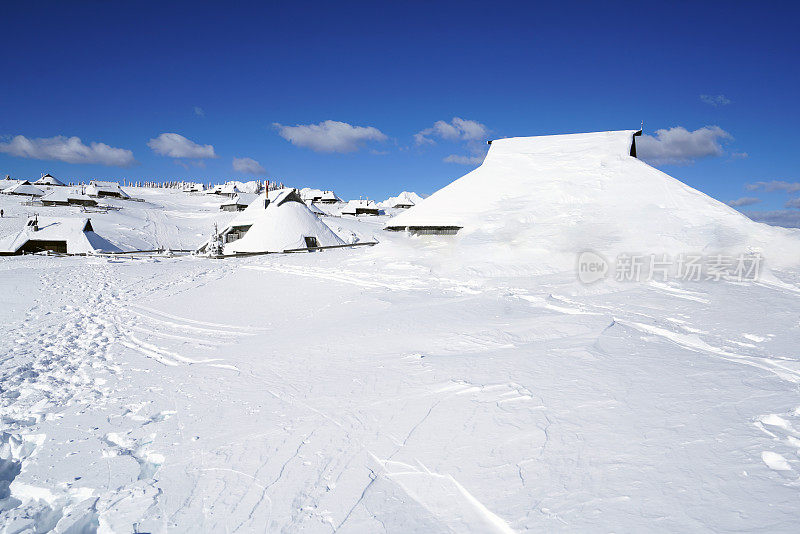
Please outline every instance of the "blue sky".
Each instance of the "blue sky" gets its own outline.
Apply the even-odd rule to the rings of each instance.
[[[694,2],[646,3],[578,3],[432,2],[126,3],[73,2],[5,4],[0,22],[5,48],[0,60],[0,173],[33,178],[46,170],[66,180],[97,178],[225,180],[251,178],[253,169],[291,185],[334,188],[340,196],[382,198],[406,189],[429,194],[470,170],[488,138],[636,128],[644,120],[646,133],[656,135],[651,156],[661,169],[722,201],[756,197],[760,202],[739,209],[770,211],[783,222],[800,220],[800,209],[785,206],[800,195],[800,175],[796,161],[800,41],[796,27],[800,12],[796,3]]]

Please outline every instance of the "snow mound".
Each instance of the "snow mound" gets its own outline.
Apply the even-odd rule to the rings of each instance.
[[[800,232],[754,222],[732,208],[690,187],[633,157],[635,130],[501,139],[493,141],[482,165],[389,221],[386,229],[460,227],[456,236],[437,237],[437,246],[451,246],[453,254],[463,254],[462,263],[483,262],[542,272],[573,268],[578,252],[592,250],[611,257],[620,254],[740,253],[760,252],[771,266],[800,264]],[[479,246],[481,251],[470,250],[469,244]]]

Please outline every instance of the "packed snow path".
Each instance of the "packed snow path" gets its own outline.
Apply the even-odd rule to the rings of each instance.
[[[570,276],[503,279],[444,278],[409,263],[378,263],[372,251],[332,251],[324,253],[216,261],[194,258],[151,260],[24,257],[0,261],[2,412],[0,451],[0,510],[5,531],[224,532],[327,532],[696,531],[795,531],[800,518],[800,335],[800,299],[791,286],[756,284],[630,284],[604,290],[578,291]]]

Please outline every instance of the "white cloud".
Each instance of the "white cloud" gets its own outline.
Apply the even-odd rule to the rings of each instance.
[[[730,104],[731,100],[724,95],[704,95],[700,95],[700,100],[707,104],[715,107],[724,106]]]
[[[266,170],[259,163],[259,162],[251,158],[247,157],[240,158],[234,157],[232,165],[235,171],[252,175],[266,175]]]
[[[763,181],[746,184],[745,188],[750,191],[761,190],[768,192],[782,191],[788,193],[793,193],[800,192],[800,182],[789,182],[777,180],[768,181]]]
[[[149,140],[147,144],[154,152],[158,154],[175,158],[193,158],[197,159],[206,158],[216,158],[217,156],[212,145],[200,145],[176,133],[162,133],[156,138]]]
[[[136,163],[132,151],[120,148],[115,148],[103,143],[92,142],[87,146],[77,137],[56,136],[49,138],[28,138],[18,134],[8,142],[0,143],[0,153],[6,153],[12,156],[43,160],[54,160],[77,164],[96,164],[125,167]]]
[[[386,135],[374,127],[368,127],[354,126],[344,122],[329,120],[315,124],[288,126],[273,122],[273,126],[277,128],[280,136],[297,146],[305,147],[320,152],[351,152],[356,151],[369,141],[384,141],[388,139]]]
[[[489,132],[485,125],[476,121],[463,119],[455,116],[450,123],[441,120],[434,123],[432,127],[422,130],[413,136],[417,145],[430,144],[435,144],[434,138],[438,138],[451,141],[475,141],[484,140]]]
[[[691,132],[682,127],[676,127],[668,129],[660,129],[655,132],[655,136],[644,135],[636,141],[638,157],[653,164],[689,164],[698,159],[711,156],[721,156],[724,152],[721,142],[733,140],[732,135],[724,130],[717,126],[707,126]]]
[[[763,211],[751,211],[745,213],[748,217],[756,221],[766,223],[771,225],[792,228],[800,228],[800,210],[790,209],[785,210]]]
[[[785,204],[786,209],[787,208],[791,208],[800,209],[800,198],[789,199]]]
[[[196,106],[193,109],[195,115],[201,117],[205,117],[205,113],[203,109],[203,108]]]
[[[741,207],[756,204],[761,202],[761,199],[754,197],[743,197],[738,199],[729,201],[730,202],[726,203],[732,207]]]

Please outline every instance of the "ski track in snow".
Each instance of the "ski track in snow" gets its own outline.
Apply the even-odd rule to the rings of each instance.
[[[554,497],[533,488],[560,424],[553,405],[516,380],[479,382],[460,376],[447,376],[439,360],[500,354],[542,345],[556,351],[585,347],[585,358],[598,358],[593,346],[621,330],[631,341],[674,345],[686,351],[758,369],[795,385],[800,379],[798,360],[772,356],[759,347],[771,338],[761,332],[713,333],[692,325],[692,316],[714,299],[696,290],[655,284],[645,290],[661,296],[656,305],[682,301],[689,307],[667,319],[660,309],[599,298],[560,295],[557,287],[536,292],[508,285],[483,289],[469,280],[420,279],[413,273],[368,271],[356,265],[341,269],[266,260],[240,266],[246,271],[271,272],[356,287],[368,294],[432,292],[442,295],[485,295],[506,305],[525,305],[536,314],[532,322],[507,325],[487,319],[467,332],[448,326],[420,352],[399,354],[392,365],[406,375],[395,391],[377,394],[363,383],[369,376],[351,377],[353,391],[363,396],[364,406],[329,406],[297,379],[303,372],[267,360],[264,369],[245,368],[218,355],[252,338],[271,334],[268,328],[197,319],[196,309],[181,313],[163,311],[149,300],[179,295],[223,278],[234,268],[197,263],[125,282],[112,265],[96,260],[71,270],[43,269],[40,284],[55,301],[40,300],[29,310],[20,326],[3,333],[0,459],[0,491],[10,486],[3,520],[21,528],[91,531],[99,525],[183,531],[199,517],[205,531],[224,526],[231,531],[349,531],[386,529],[413,508],[392,508],[402,502],[419,508],[419,523],[407,528],[420,531],[510,532],[568,527],[581,509],[551,508]],[[190,414],[177,409],[151,410],[147,401],[131,404],[120,381],[148,361],[158,364],[150,370],[209,369],[199,376],[241,376],[242,385],[273,399],[257,406],[243,401],[240,410],[273,413],[283,426],[262,428],[260,434],[224,437],[211,449],[192,449],[186,457],[173,459],[156,445],[167,432],[182,443],[192,443]],[[39,428],[75,414],[101,414],[109,423],[89,434],[101,449],[109,471],[106,487],[38,486],[13,482],[53,440]],[[526,509],[497,510],[489,494],[475,489],[476,466],[455,466],[439,458],[437,467],[428,465],[429,447],[450,451],[446,435],[441,442],[426,443],[439,429],[470,436],[476,421],[494,421],[501,430],[490,438],[488,471],[509,472],[516,484],[503,490],[531,495]],[[783,484],[799,485],[800,406],[791,411],[753,416],[751,423],[773,446],[750,454]],[[503,452],[505,434],[523,421],[533,437],[525,458]],[[165,482],[175,475],[193,481],[177,504]],[[151,391],[168,398],[203,389],[176,388],[154,379]],[[597,503],[627,503],[631,497],[617,495],[600,499]],[[373,412],[390,406],[388,422],[374,419]],[[130,470],[129,479],[110,483],[116,470]],[[569,432],[558,435],[560,440],[576,438]],[[210,390],[222,401],[227,392]],[[155,518],[140,526],[141,517]]]

